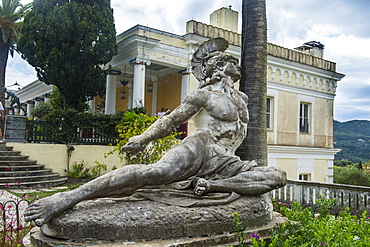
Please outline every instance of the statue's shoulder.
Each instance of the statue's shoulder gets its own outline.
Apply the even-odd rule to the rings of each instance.
[[[239,90],[235,89],[234,88],[234,92],[239,96],[246,102],[248,102],[248,96],[243,92]]]
[[[198,89],[189,94],[184,100],[184,103],[192,103],[197,102],[201,103],[202,102],[206,102],[208,100],[210,93],[209,91],[202,88],[203,89]]]

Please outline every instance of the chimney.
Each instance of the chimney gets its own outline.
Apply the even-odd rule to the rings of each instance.
[[[236,11],[231,9],[232,5],[229,5],[227,9],[224,7],[213,12],[210,16],[210,25],[218,27],[229,31],[238,32],[238,12]]]
[[[305,43],[301,46],[294,48],[294,49],[307,53],[316,57],[323,58],[324,52],[324,45],[319,42],[315,41],[311,41]]]

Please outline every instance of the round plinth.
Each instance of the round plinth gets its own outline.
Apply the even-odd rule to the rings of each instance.
[[[174,239],[188,237],[195,237],[208,236],[225,232],[235,231],[234,218],[234,212],[238,212],[240,219],[242,219],[246,228],[253,228],[263,226],[272,220],[272,205],[268,193],[264,195],[249,197],[242,197],[226,205],[199,207],[182,207],[149,200],[140,200],[129,197],[130,198],[117,199],[107,198],[81,202],[72,209],[53,219],[41,228],[42,231],[45,235],[58,238],[79,240],[84,239],[113,240],[138,241],[144,241],[156,239]]]

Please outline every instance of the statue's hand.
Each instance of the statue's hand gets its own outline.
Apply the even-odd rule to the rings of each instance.
[[[147,146],[139,141],[140,137],[138,136],[134,136],[129,139],[128,143],[127,143],[121,148],[121,152],[136,151],[143,151],[145,148]]]

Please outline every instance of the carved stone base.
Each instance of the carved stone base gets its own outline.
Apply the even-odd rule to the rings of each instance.
[[[191,207],[189,208],[165,204],[148,200],[139,200],[131,197],[118,199],[114,198],[107,198],[81,202],[72,209],[55,218],[41,228],[42,232],[46,235],[51,237],[74,240],[98,240],[147,241],[155,239],[160,239],[164,240],[173,239],[208,236],[235,231],[234,218],[233,213],[238,212],[241,220],[243,220],[246,229],[253,229],[268,224],[272,219],[272,205],[268,193],[264,195],[251,197],[242,197],[237,200],[226,205],[203,207]]]

